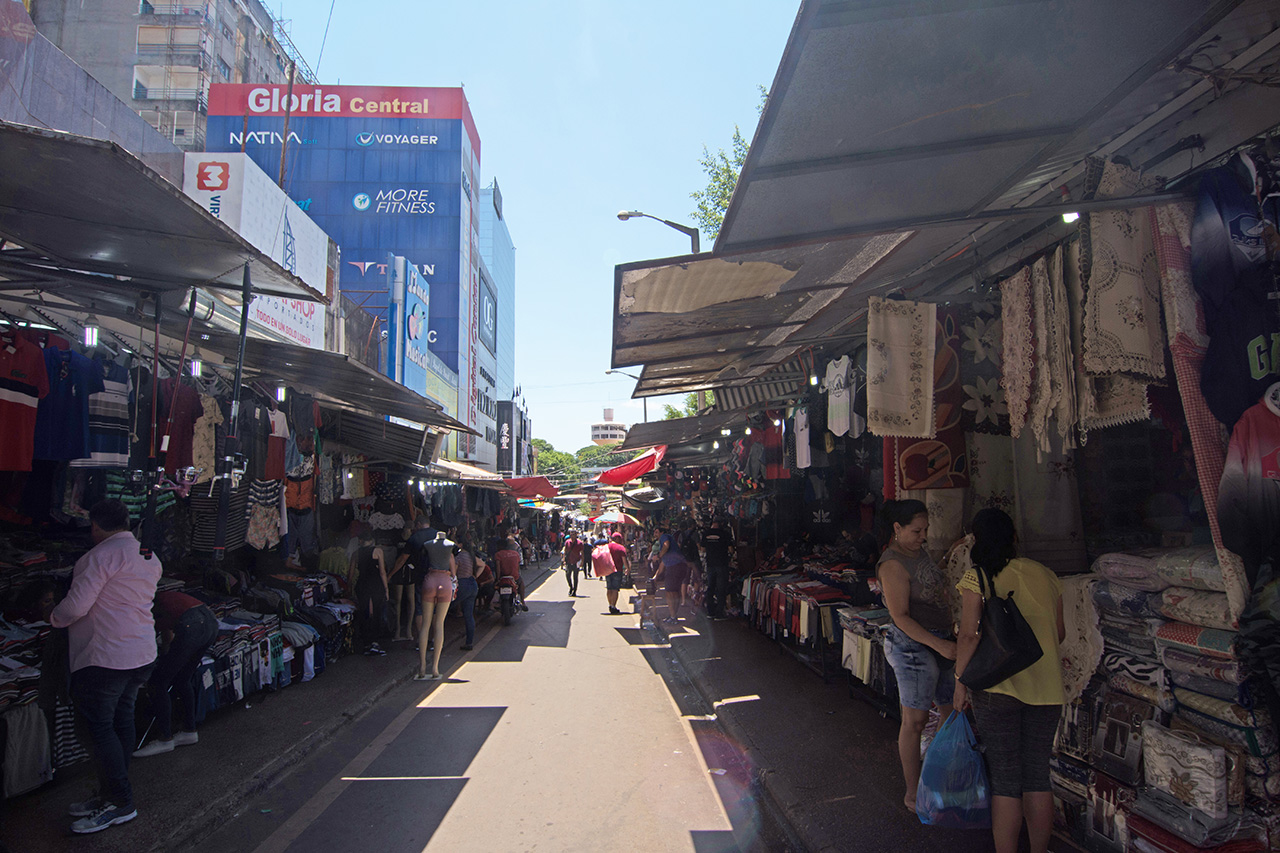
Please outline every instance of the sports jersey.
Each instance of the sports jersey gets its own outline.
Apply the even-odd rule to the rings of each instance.
[[[76,459],[71,462],[72,467],[127,467],[129,459],[129,409],[130,381],[128,368],[96,355],[92,361],[94,372],[101,378],[103,389],[89,395],[88,433],[90,454],[88,458]]]
[[[49,389],[49,393],[38,405],[34,450],[34,458],[44,460],[69,460],[89,457],[89,396],[104,389],[103,380],[91,361],[78,353],[50,348],[43,350]]]
[[[1280,554],[1280,492],[1280,402],[1268,395],[1264,400],[1246,411],[1236,424],[1231,437],[1227,458],[1219,488],[1218,505],[1219,523],[1224,546],[1242,557],[1251,583],[1261,563]]]
[[[0,335],[0,471],[31,471],[38,404],[49,392],[48,375],[42,351],[18,334]]]

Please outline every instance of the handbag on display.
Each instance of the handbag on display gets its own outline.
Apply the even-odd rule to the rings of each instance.
[[[975,565],[974,570],[978,575],[983,603],[979,628],[980,638],[975,651],[959,680],[970,689],[986,690],[1034,664],[1043,656],[1043,650],[1031,627],[1016,605],[1012,590],[1004,599],[997,595],[992,581],[985,570]]]

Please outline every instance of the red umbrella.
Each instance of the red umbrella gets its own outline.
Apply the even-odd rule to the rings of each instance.
[[[628,525],[641,526],[642,523],[635,517],[622,511],[612,510],[590,519],[594,523]]]
[[[648,450],[626,463],[607,470],[598,475],[596,480],[609,485],[620,486],[655,470],[661,462],[667,449],[667,445],[659,445]]]

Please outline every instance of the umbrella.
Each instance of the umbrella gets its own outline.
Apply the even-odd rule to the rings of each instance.
[[[611,510],[591,519],[594,523],[631,525],[640,526],[642,523],[635,517],[619,510]]]

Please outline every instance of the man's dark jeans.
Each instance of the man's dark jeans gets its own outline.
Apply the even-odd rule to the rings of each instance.
[[[706,584],[705,603],[708,616],[719,617],[724,616],[728,582],[729,567],[725,565],[718,565],[708,562],[706,570]]]
[[[476,627],[474,612],[475,605],[479,590],[478,583],[474,577],[458,578],[458,589],[457,594],[464,622],[465,632],[465,644],[469,646],[474,644]]]
[[[579,562],[576,560],[572,561],[565,561],[564,568],[567,578],[570,597],[577,595],[579,570]]]
[[[138,690],[147,681],[155,662],[132,670],[116,670],[93,666],[81,668],[71,674],[71,692],[76,707],[91,737],[94,757],[99,778],[99,794],[121,809],[133,808],[132,790],[128,777],[128,766],[132,752],[137,748],[134,710]]]
[[[217,638],[218,622],[211,609],[203,604],[188,610],[177,620],[173,640],[163,655],[158,659],[149,680],[151,699],[150,708],[156,720],[156,734],[159,740],[172,740],[172,710],[170,686],[183,707],[183,726],[185,731],[195,731],[196,690],[194,677],[204,653]]]

